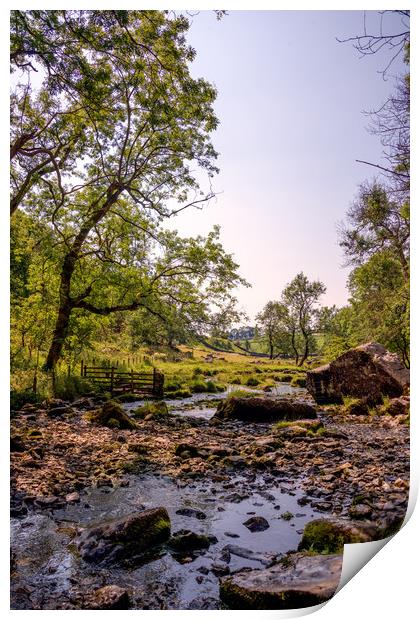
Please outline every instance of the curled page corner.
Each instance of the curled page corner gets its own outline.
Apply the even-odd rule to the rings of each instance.
[[[394,534],[386,538],[376,541],[357,543],[345,544],[344,547],[342,570],[340,581],[334,596],[372,559],[393,537],[396,534]]]
[[[376,555],[394,536],[398,535],[400,530],[404,527],[411,517],[413,513],[417,500],[418,492],[418,484],[410,483],[409,497],[406,514],[403,522],[399,530],[390,536],[380,540],[360,543],[344,544],[342,571],[339,584],[334,596]]]

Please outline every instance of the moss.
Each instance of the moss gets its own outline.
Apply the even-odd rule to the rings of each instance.
[[[38,429],[34,428],[33,429],[29,429],[27,432],[27,438],[42,438],[43,436],[42,432]]]
[[[120,428],[120,424],[118,420],[114,418],[109,418],[107,422],[107,426],[110,428]]]
[[[360,399],[354,398],[348,399],[350,398],[344,398],[344,402],[343,413],[350,415],[369,415],[369,406],[365,399]]]
[[[143,470],[144,466],[150,462],[146,456],[142,454],[138,454],[133,460],[125,462],[121,466],[121,471],[131,474],[136,474]]]
[[[286,511],[280,515],[281,518],[286,521],[290,521],[294,516],[294,514],[289,511]]]
[[[319,519],[306,524],[301,541],[298,548],[302,550],[324,554],[329,554],[342,553],[344,544],[364,542],[369,539],[366,533],[348,523],[344,523],[332,521],[325,519]]]
[[[291,386],[296,387],[306,387],[306,376],[294,376],[291,380]]]
[[[156,402],[151,402],[144,405],[136,409],[131,413],[136,417],[143,418],[143,420],[147,416],[151,415],[155,418],[165,417],[169,415],[168,407],[164,401],[158,401]]]

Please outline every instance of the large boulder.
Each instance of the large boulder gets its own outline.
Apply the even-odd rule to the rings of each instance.
[[[344,396],[366,399],[372,405],[382,402],[382,396],[387,396],[393,398],[401,396],[409,388],[409,371],[403,365],[397,355],[388,351],[381,345],[377,343],[367,343],[346,352],[327,365],[319,367],[307,372],[307,389],[318,404],[335,403],[342,404]]]
[[[220,593],[221,600],[232,609],[289,609],[309,607],[324,602],[333,596],[337,588],[341,575],[342,555],[305,555],[297,553],[286,557],[285,561],[268,568],[248,571],[243,570],[221,580]]]
[[[236,397],[232,396],[219,403],[214,417],[220,419],[234,419],[246,422],[270,422],[283,420],[316,419],[316,409],[309,404],[304,402],[295,401],[288,399],[273,399],[258,397]]]
[[[158,507],[109,521],[87,529],[81,535],[77,545],[81,556],[85,561],[95,563],[108,563],[131,558],[147,551],[153,547],[166,541],[170,535],[170,519],[166,509],[162,507]]]

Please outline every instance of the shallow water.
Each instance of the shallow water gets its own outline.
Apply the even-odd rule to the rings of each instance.
[[[165,609],[200,608],[204,605],[218,608],[219,577],[211,571],[215,564],[228,567],[231,572],[245,567],[262,568],[277,556],[297,547],[305,522],[321,514],[309,506],[299,506],[297,501],[302,495],[298,484],[265,474],[249,474],[243,473],[223,482],[216,482],[206,479],[181,483],[167,476],[149,474],[130,477],[130,486],[111,489],[91,489],[82,495],[81,503],[48,513],[31,515],[24,519],[12,521],[12,545],[16,561],[12,599],[12,608],[40,607],[44,609],[53,608],[57,603],[56,595],[64,594],[65,599],[70,595],[72,588],[88,589],[89,580],[93,581],[92,588],[107,584],[116,584],[133,590],[136,608]],[[144,509],[157,506],[165,506],[170,514],[172,533],[182,528],[217,537],[218,541],[197,557],[191,556],[190,561],[181,564],[164,546],[160,549],[161,558],[157,556],[143,565],[130,568],[103,568],[87,564],[78,558],[68,547],[71,528],[79,528]],[[271,526],[265,531],[252,533],[242,524],[252,515],[263,516]],[[204,520],[175,514],[177,509],[186,507],[196,508],[207,514]],[[232,549],[251,557],[245,558],[222,550],[227,545],[234,545],[247,551]],[[289,511],[295,516],[288,521],[280,516]]]
[[[179,399],[164,398],[170,413],[173,415],[184,417],[200,418],[208,420],[216,413],[217,403],[227,397],[231,392],[239,389],[242,391],[254,392],[259,396],[278,397],[291,396],[298,397],[307,394],[305,388],[293,387],[288,382],[278,382],[269,393],[257,389],[244,386],[233,385],[229,385],[225,391],[217,393],[197,393],[185,398]],[[133,402],[124,404],[124,408],[129,412],[143,404],[143,400]]]

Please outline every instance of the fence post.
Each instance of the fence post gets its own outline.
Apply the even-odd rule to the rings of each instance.
[[[114,381],[114,367],[112,367],[111,370],[111,396],[113,395]]]

